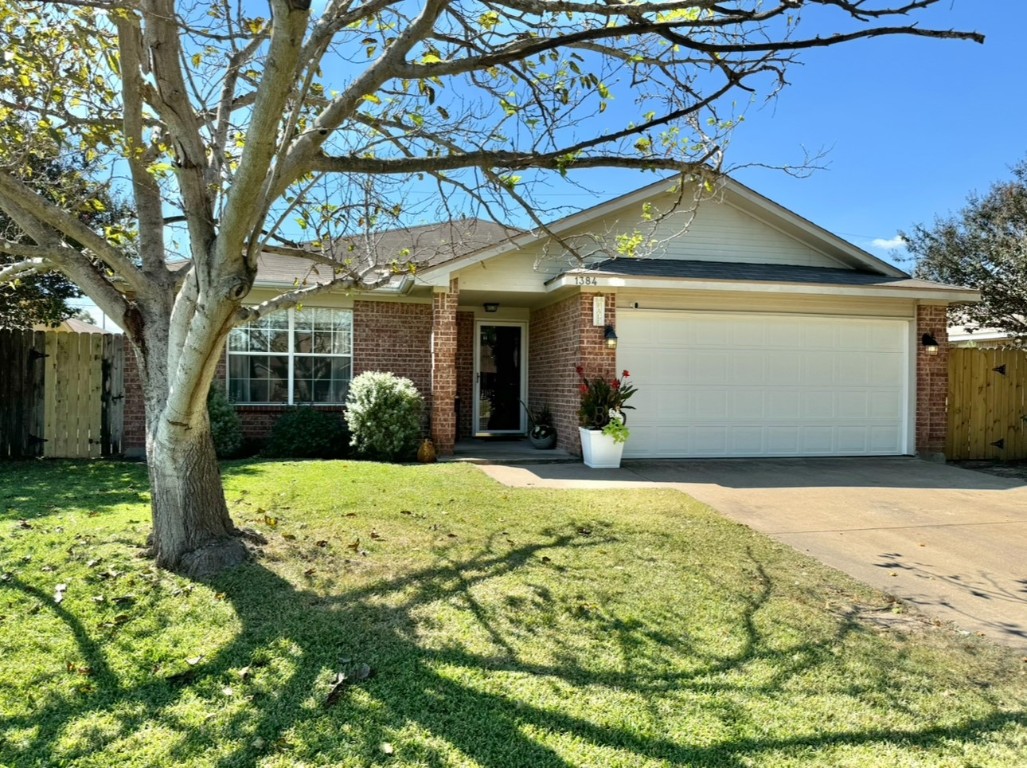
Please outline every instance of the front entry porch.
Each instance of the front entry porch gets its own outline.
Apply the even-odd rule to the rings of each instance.
[[[448,456],[440,456],[440,461],[469,463],[486,465],[495,464],[535,464],[580,463],[581,459],[559,448],[543,450],[535,449],[528,439],[523,437],[512,438],[465,438],[456,442],[454,453]]]

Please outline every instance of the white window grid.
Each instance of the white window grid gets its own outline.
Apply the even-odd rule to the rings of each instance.
[[[350,364],[350,375],[352,379],[353,337],[353,310],[324,307],[311,309],[327,310],[333,313],[348,314],[350,320],[349,324],[348,353],[310,352],[300,352],[295,349],[296,314],[302,310],[295,309],[281,310],[287,313],[288,323],[286,331],[288,343],[286,351],[258,350],[231,350],[231,333],[249,327],[245,325],[233,328],[226,343],[226,390],[231,393],[231,356],[261,357],[280,356],[287,357],[287,390],[288,394],[286,403],[271,400],[259,401],[252,400],[238,401],[239,405],[266,405],[270,406],[295,405],[295,361],[297,357],[348,359]],[[333,406],[342,405],[345,401],[306,403],[317,406]]]

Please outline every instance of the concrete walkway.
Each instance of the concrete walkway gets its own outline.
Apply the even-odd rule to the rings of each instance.
[[[926,614],[1027,651],[1027,486],[1023,482],[911,458],[902,458],[725,460],[628,462],[619,470],[591,470],[579,464],[524,466],[484,466],[480,469],[504,484],[517,487],[578,488],[673,488],[684,492],[720,512],[883,591],[919,606]]]

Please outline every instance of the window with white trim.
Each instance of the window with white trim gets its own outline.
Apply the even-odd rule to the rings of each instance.
[[[352,374],[352,312],[348,310],[304,307],[276,312],[233,329],[228,339],[228,393],[231,400],[240,404],[344,404]]]

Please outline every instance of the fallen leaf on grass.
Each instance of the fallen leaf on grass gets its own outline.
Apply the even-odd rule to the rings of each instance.
[[[368,664],[360,664],[348,675],[343,672],[338,672],[335,676],[332,687],[327,696],[324,703],[325,708],[329,708],[335,705],[341,698],[344,693],[346,688],[350,685],[368,680],[373,675],[373,671]]]
[[[380,535],[376,530],[372,530],[370,534],[370,539],[378,541],[383,541],[384,537]]]
[[[384,754],[389,756],[393,755],[395,751],[393,745],[388,742],[384,742],[380,744],[380,751]]]
[[[201,655],[193,658],[187,658],[186,663],[191,666],[195,666],[202,662],[205,657]]]
[[[296,536],[294,534],[288,533],[283,533],[282,535],[283,539],[290,541],[292,541],[296,540]]]
[[[592,529],[585,527],[578,527],[577,532],[581,535],[586,536],[590,536],[592,533]]]
[[[400,514],[405,515],[411,515],[414,513],[410,510],[405,509],[400,511]]]
[[[30,529],[33,527],[26,519],[20,519],[18,525],[18,527],[22,529]]]
[[[329,542],[326,540],[319,540],[315,542],[316,546],[320,548],[325,548],[327,547]]]
[[[263,521],[268,527],[273,528],[277,527],[279,521],[277,517],[272,516],[268,515],[264,515]]]
[[[359,538],[354,541],[346,546],[346,548],[355,552],[359,551],[360,547],[360,542]]]
[[[303,573],[304,576],[309,578],[313,576],[315,573],[315,569],[313,568],[307,568]]]

